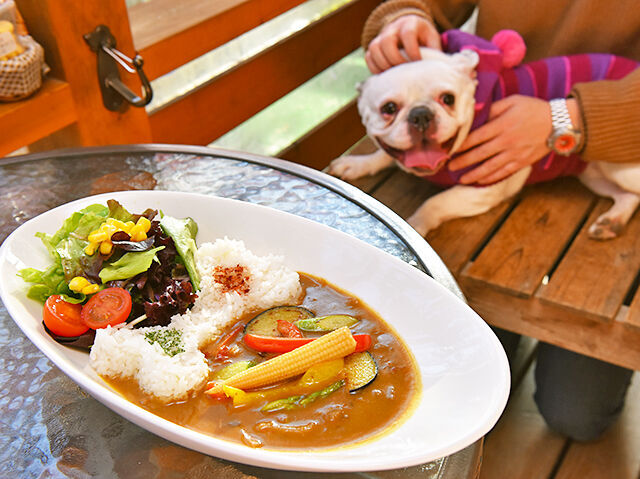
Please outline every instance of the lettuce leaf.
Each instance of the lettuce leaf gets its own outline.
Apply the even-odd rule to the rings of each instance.
[[[199,285],[200,277],[196,267],[195,256],[197,248],[195,239],[198,231],[197,223],[190,218],[179,219],[163,215],[160,221],[160,225],[163,231],[167,236],[171,237],[178,253],[188,273],[195,290],[199,290]]]
[[[150,250],[142,252],[130,252],[125,254],[116,261],[105,265],[100,271],[99,276],[103,283],[110,281],[126,279],[130,278],[140,273],[147,271],[151,265],[153,261],[159,262],[156,256],[157,252],[165,248],[164,245]]]
[[[42,271],[32,268],[25,268],[18,273],[25,281],[32,284],[27,293],[27,297],[44,302],[48,296],[55,294],[63,295],[68,302],[80,303],[86,299],[85,295],[73,293],[68,287],[68,281],[75,276],[80,275],[97,259],[84,255],[84,249],[87,244],[86,238],[90,232],[99,227],[108,215],[109,210],[105,205],[94,204],[76,212],[64,221],[60,229],[53,236],[42,233],[35,234],[44,244],[54,264]]]

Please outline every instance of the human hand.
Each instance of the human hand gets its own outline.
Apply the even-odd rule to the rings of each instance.
[[[371,72],[376,74],[398,64],[421,59],[419,47],[424,46],[441,50],[440,36],[431,21],[417,15],[404,15],[386,25],[378,35],[371,41],[365,54],[365,60]],[[400,52],[403,48],[409,60]]]
[[[521,169],[536,162],[551,151],[546,142],[552,129],[549,103],[541,99],[519,95],[513,95],[496,102],[492,105],[487,123],[472,131],[461,146],[460,150],[465,151],[450,162],[448,167],[452,170],[458,170],[485,160],[481,165],[464,174],[459,181],[464,184],[490,184],[501,180]]]

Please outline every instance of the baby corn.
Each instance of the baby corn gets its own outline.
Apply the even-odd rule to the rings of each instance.
[[[240,389],[250,389],[268,385],[302,374],[315,364],[326,361],[342,358],[355,351],[356,343],[348,327],[342,327],[294,350],[273,358],[237,374],[223,381],[216,383],[206,392],[212,395],[216,395],[222,392],[225,385]]]

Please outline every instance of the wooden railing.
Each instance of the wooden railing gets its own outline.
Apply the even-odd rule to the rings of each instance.
[[[88,3],[69,0],[16,0],[30,32],[44,47],[47,61],[52,69],[43,89],[31,98],[15,104],[0,104],[0,130],[11,133],[0,138],[0,157],[26,144],[35,150],[66,146],[156,142],[206,145],[255,114],[357,48],[364,19],[379,2],[375,0],[351,0],[276,44],[268,47],[197,88],[149,114],[144,108],[129,107],[126,111],[113,113],[103,107],[96,71],[96,58],[82,37],[101,23],[109,26],[117,40],[117,48],[130,57],[138,50],[145,60],[145,70],[150,79],[156,78],[305,2],[301,0],[190,0],[183,2],[156,0],[136,5],[127,10],[124,0],[106,0]],[[363,135],[354,106],[350,104],[334,121],[322,124],[282,154],[289,159],[321,168],[330,156],[336,156]],[[137,76],[122,72],[123,81],[134,91],[141,91]],[[319,159],[317,144],[329,146],[329,151]]]

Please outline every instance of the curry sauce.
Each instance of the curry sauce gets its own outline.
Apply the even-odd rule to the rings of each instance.
[[[372,383],[354,392],[345,387],[304,407],[263,413],[260,409],[265,403],[235,408],[230,400],[218,400],[201,393],[186,401],[167,405],[158,403],[142,393],[133,381],[109,380],[112,385],[129,400],[170,421],[193,430],[253,447],[265,447],[283,449],[306,449],[323,448],[357,442],[373,436],[397,422],[409,408],[419,388],[419,381],[415,364],[407,348],[384,321],[360,300],[321,279],[301,273],[300,277],[304,292],[302,306],[312,311],[318,316],[333,314],[346,314],[357,317],[360,321],[350,329],[355,334],[370,334],[372,341],[370,352],[377,363],[378,375]],[[237,346],[233,361],[247,360],[262,361],[267,358],[245,346],[240,335],[235,342]],[[213,372],[227,365],[229,361],[209,360]],[[258,311],[241,319],[240,323],[247,323]]]

